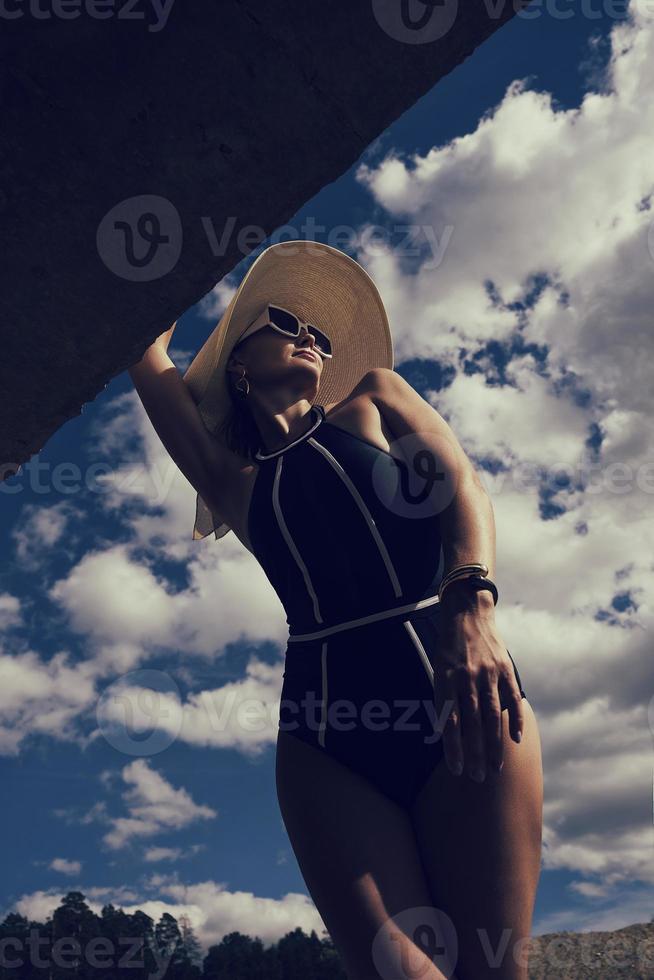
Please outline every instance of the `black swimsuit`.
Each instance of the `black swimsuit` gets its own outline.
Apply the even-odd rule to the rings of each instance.
[[[428,511],[412,517],[402,500],[401,462],[387,452],[327,421],[323,407],[314,405],[315,422],[303,434],[277,452],[255,454],[259,467],[250,505],[248,528],[252,549],[284,606],[289,628],[280,711],[279,728],[328,753],[364,777],[402,806],[409,807],[444,752],[435,724],[433,652],[438,644],[438,585],[443,574],[439,515]],[[515,663],[514,670],[521,695],[526,698]]]

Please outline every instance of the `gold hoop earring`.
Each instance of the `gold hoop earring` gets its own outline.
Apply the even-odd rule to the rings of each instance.
[[[243,370],[242,376],[237,381],[235,386],[242,396],[246,398],[249,393],[250,387],[249,382],[245,375],[245,368]],[[241,384],[244,380],[245,382],[246,388],[243,388]]]

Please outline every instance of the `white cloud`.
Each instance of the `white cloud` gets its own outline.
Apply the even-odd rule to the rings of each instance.
[[[156,846],[146,848],[143,854],[144,861],[151,863],[156,863],[162,861],[175,861],[194,856],[199,851],[205,848],[205,845],[192,845],[187,848]]]
[[[219,942],[228,932],[237,931],[261,938],[265,945],[274,942],[290,931],[299,927],[309,934],[313,928],[321,936],[324,924],[311,899],[304,894],[288,893],[279,899],[265,898],[246,891],[229,891],[223,884],[208,880],[189,885],[183,884],[171,877],[158,876],[150,882],[158,895],[169,895],[173,907],[159,899],[139,903],[138,907],[155,919],[165,910],[176,916],[184,913],[188,915],[195,933],[205,949],[210,945]]]
[[[88,825],[94,823],[107,823],[111,821],[107,811],[107,805],[105,801],[97,801],[93,805],[84,812],[80,814],[77,808],[73,807],[58,807],[51,810],[52,815],[64,820],[68,825]],[[99,774],[98,778],[106,786],[110,785],[104,774]]]
[[[237,931],[254,936],[259,936],[267,946],[299,926],[308,934],[314,929],[320,937],[325,926],[310,897],[302,894],[290,892],[279,898],[266,898],[247,891],[229,891],[224,883],[207,880],[188,885],[180,883],[176,877],[157,874],[150,876],[140,896],[133,889],[102,887],[82,888],[88,906],[99,916],[103,904],[110,903],[122,908],[128,915],[140,910],[157,921],[165,911],[178,920],[184,914],[188,916],[192,927],[205,952],[230,932]],[[63,894],[58,891],[40,890],[24,894],[14,903],[14,910],[28,918],[44,922],[59,904]],[[157,898],[148,898],[146,893],[151,890],[157,894]],[[169,896],[169,901],[162,900],[161,895]]]
[[[0,594],[0,630],[4,630],[23,625],[23,620],[19,597],[6,592]]]
[[[173,685],[156,687],[156,711],[150,698],[153,680],[146,675],[122,678],[118,686],[113,685],[102,695],[101,712],[97,713],[99,726],[89,737],[92,741],[104,734],[111,740],[116,728],[120,738],[147,730],[163,733],[164,738],[202,747],[233,748],[253,757],[258,755],[276,741],[282,673],[282,661],[271,665],[251,656],[242,678],[213,689],[204,689],[189,693],[184,702]],[[126,711],[130,720],[128,729],[125,724]]]
[[[186,654],[214,658],[228,644],[241,640],[256,643],[268,640],[283,645],[287,634],[283,609],[256,560],[235,540],[215,543],[215,548],[187,564],[188,587],[175,592],[146,565],[132,554],[129,545],[115,545],[102,551],[89,552],[61,579],[50,588],[49,597],[67,612],[72,629],[91,640],[89,652],[96,658],[98,674],[110,669],[132,669],[156,647],[165,646],[173,650],[183,649]]]
[[[403,257],[391,245],[366,245],[367,228],[362,228],[359,259],[379,285],[390,315],[399,367],[405,359],[434,357],[455,375],[452,385],[428,395],[478,465],[487,460],[500,470],[482,475],[493,502],[497,534],[498,623],[539,719],[545,771],[545,867],[576,873],[570,910],[542,921],[552,928],[596,928],[626,924],[622,912],[647,920],[636,883],[651,884],[651,733],[646,714],[651,695],[652,555],[654,548],[651,514],[654,485],[654,430],[651,417],[651,364],[654,359],[654,180],[650,164],[654,147],[654,17],[632,3],[630,20],[613,25],[609,74],[601,92],[588,92],[579,108],[559,109],[547,93],[530,91],[518,80],[471,133],[404,161],[396,151],[375,166],[368,161],[356,170],[359,180],[388,213],[386,227],[408,223],[423,229],[433,248],[424,263],[405,273]],[[567,471],[569,487],[555,479]],[[595,448],[585,445],[596,430]]]
[[[53,870],[69,876],[75,876],[80,874],[82,866],[81,862],[77,860],[70,860],[63,858],[55,858],[50,862],[49,867]]]
[[[16,755],[26,734],[43,731],[56,738],[83,742],[82,719],[102,695],[101,680],[124,676],[144,665],[156,653],[160,663],[162,649],[174,654],[184,649],[186,660],[178,674],[193,688],[192,655],[210,659],[220,655],[228,643],[273,641],[283,646],[287,632],[282,607],[253,557],[236,542],[229,542],[220,554],[211,554],[188,563],[188,588],[174,593],[148,566],[133,558],[127,545],[116,545],[103,551],[87,552],[73,568],[50,588],[48,596],[66,611],[71,628],[85,638],[85,659],[73,665],[69,654],[63,651],[45,661],[32,651],[13,656],[0,654],[0,753]],[[232,747],[248,753],[260,751],[275,738],[273,724],[281,686],[281,664],[271,668],[253,659],[243,678],[222,688],[191,692],[185,702],[160,694],[170,711],[158,715],[160,725],[173,724],[173,735],[197,744]],[[266,720],[262,726],[248,723],[246,702],[261,702]],[[125,694],[135,698],[147,678],[140,685],[137,678]],[[93,740],[100,733],[97,728],[88,737]],[[7,608],[15,612],[15,603],[7,602]],[[171,672],[171,681],[179,670],[176,665]]]
[[[16,560],[25,568],[36,568],[42,563],[46,554],[56,545],[61,548],[64,543],[64,534],[69,530],[74,511],[67,500],[51,506],[40,506],[30,503],[23,508],[20,522],[12,529],[11,534],[14,544]]]
[[[551,468],[578,463],[579,449],[587,435],[588,417],[581,408],[556,396],[545,379],[538,375],[526,364],[520,369],[512,363],[512,373],[515,377],[515,386],[488,387],[485,376],[459,374],[446,389],[432,394],[430,399],[440,414],[447,413],[448,421],[468,452],[483,457],[490,456],[511,470],[517,464],[534,464]]]
[[[609,83],[574,109],[558,109],[548,94],[530,91],[518,80],[473,132],[404,163],[396,153],[377,166],[362,164],[357,175],[391,219],[423,226],[443,255],[407,275],[393,250],[362,246],[359,258],[380,286],[393,325],[397,364],[410,357],[434,358],[457,373],[453,385],[429,396],[472,456],[497,462],[507,470],[484,476],[493,500],[497,529],[498,623],[539,717],[546,783],[545,868],[573,872],[574,909],[540,920],[553,928],[617,926],[621,915],[648,918],[630,882],[652,882],[647,862],[651,772],[647,701],[651,696],[652,534],[651,510],[654,443],[650,404],[654,283],[652,140],[654,129],[654,23],[634,4],[631,21],[613,25]],[[50,592],[89,643],[85,689],[68,696],[65,655],[46,667],[35,654],[0,660],[9,681],[4,745],[15,752],[21,733],[47,720],[51,735],[89,704],[93,678],[136,667],[157,644],[209,659],[236,639],[285,641],[282,609],[259,566],[231,534],[219,542],[190,540],[196,494],[165,452],[134,391],[113,401],[99,421],[98,446],[102,453],[120,453],[101,500],[133,532],[133,542],[86,555]],[[214,691],[195,692],[174,706],[182,722],[180,737],[196,745],[233,745],[250,754],[269,742],[273,728],[246,732],[241,722],[214,727],[205,701],[217,708],[252,697],[272,706],[279,669],[251,660],[245,677]],[[206,883],[196,886],[189,913],[209,937],[253,921],[257,933],[316,914],[304,895],[273,902]],[[196,806],[141,764],[127,818],[114,823],[112,842],[154,834],[164,826],[157,814],[182,815]],[[173,594],[147,563],[153,554],[185,564],[188,585]],[[571,487],[550,486],[548,501],[563,513],[543,521],[542,496],[548,478],[567,466]],[[205,300],[207,318],[219,317],[234,292],[224,279]],[[584,446],[595,426],[602,439],[595,460]],[[529,490],[520,481],[530,465],[538,478]],[[620,592],[630,592],[634,603],[612,603]],[[619,485],[620,466],[630,483],[625,493]],[[491,339],[503,354],[496,363]]]
[[[12,910],[31,920],[44,923],[60,904],[65,895],[65,891],[61,889],[40,889],[33,892],[24,894],[12,905]],[[124,903],[135,901],[138,896],[134,890],[126,887],[114,886],[91,886],[86,888],[80,888],[86,898],[86,903],[96,915],[100,915],[102,906],[107,903],[112,903],[119,907],[124,906]]]
[[[239,749],[247,754],[256,755],[276,742],[279,711],[282,665],[270,665],[251,657],[247,665],[245,677],[212,690],[204,690],[190,696],[183,710],[183,721],[180,737],[192,744],[231,747]]]
[[[174,787],[144,759],[137,759],[123,768],[121,772],[122,777],[129,787],[122,795],[127,807],[128,817],[110,818],[111,830],[102,838],[110,849],[120,849],[132,838],[142,838],[169,831],[179,830],[201,819],[214,819],[218,812],[207,806],[195,803],[185,789]]]
[[[115,637],[127,642],[163,642],[175,618],[170,598],[163,585],[146,566],[130,560],[125,546],[119,545],[101,552],[88,552],[64,579],[59,580],[50,590],[49,597],[62,605],[68,614],[71,628],[80,633],[103,640]]]
[[[94,687],[83,665],[71,664],[68,652],[58,652],[45,662],[32,650],[13,656],[0,654],[0,754],[17,755],[24,737],[32,733],[43,733],[69,742],[79,737],[76,722],[80,714],[88,709],[94,699]]]
[[[64,896],[64,892],[59,890],[43,890],[39,889],[31,893],[22,895],[14,904],[12,910],[28,919],[44,923],[48,917],[59,905]]]
[[[231,277],[227,275],[215,285],[212,289],[200,302],[198,312],[207,319],[218,321],[226,309],[238,287],[238,282],[233,284],[227,280]]]

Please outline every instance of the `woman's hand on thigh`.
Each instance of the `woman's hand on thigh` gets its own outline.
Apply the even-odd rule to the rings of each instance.
[[[508,709],[511,738],[519,743],[524,723],[522,699],[511,658],[494,621],[494,616],[482,608],[466,610],[449,619],[441,633],[439,646],[435,656],[435,693],[437,717],[441,719],[443,746],[447,766],[453,774],[459,775],[465,770],[478,781],[483,781],[488,764],[500,772],[503,762],[502,709]]]

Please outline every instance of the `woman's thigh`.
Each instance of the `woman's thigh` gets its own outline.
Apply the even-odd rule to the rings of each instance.
[[[508,710],[503,711],[504,766],[500,773],[489,769],[484,782],[478,784],[467,775],[454,776],[443,762],[437,766],[414,803],[411,812],[421,858],[429,882],[433,903],[453,920],[458,946],[456,968],[461,980],[527,980],[526,960],[541,859],[543,782],[540,739],[535,715],[528,701],[523,698],[524,728],[521,743],[514,743],[508,732]]]
[[[458,980],[448,964],[419,852],[409,813],[374,787],[367,779],[336,760],[326,752],[286,732],[278,732],[276,766],[277,793],[282,816],[305,883],[339,953],[350,980],[371,980],[385,977]]]

